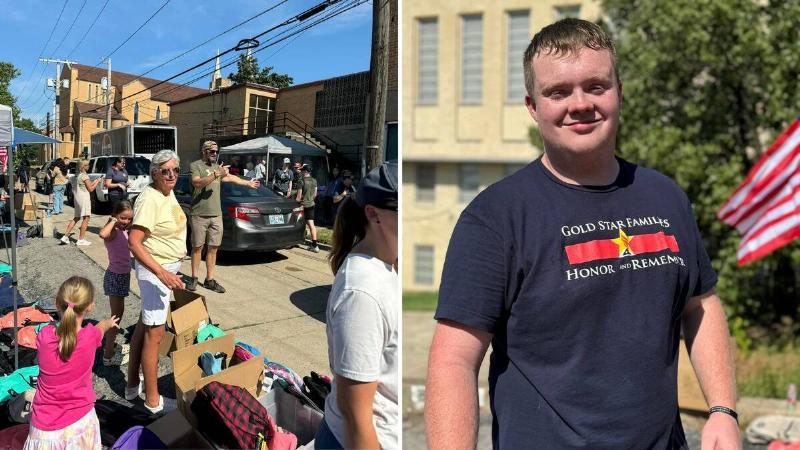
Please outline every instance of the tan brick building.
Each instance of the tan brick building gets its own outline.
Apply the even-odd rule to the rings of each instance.
[[[60,138],[63,143],[58,145],[58,156],[79,157],[84,151],[88,152],[91,134],[106,129],[106,91],[102,85],[102,79],[107,76],[107,69],[79,64],[66,65],[61,74],[61,80],[69,80],[68,87],[61,89],[59,106]],[[112,101],[112,128],[134,123],[167,123],[170,115],[170,102],[207,92],[203,89],[169,83],[159,84],[160,80],[112,71],[111,78],[110,94]]]
[[[403,72],[403,285],[406,290],[437,291],[447,247],[454,225],[463,209],[479,191],[531,161],[541,152],[530,144],[529,132],[533,122],[524,105],[525,92],[522,65],[523,54],[533,35],[544,26],[566,16],[577,16],[592,21],[601,16],[598,1],[528,0],[476,0],[470,1],[404,0]]]

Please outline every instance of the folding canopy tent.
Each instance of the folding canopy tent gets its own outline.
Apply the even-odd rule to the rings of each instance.
[[[324,162],[326,178],[329,171],[328,164],[328,153],[324,150],[314,146],[293,140],[284,136],[274,135],[268,135],[268,136],[256,138],[228,146],[220,148],[220,156],[235,155],[266,155],[268,163],[273,163],[271,155],[300,157],[306,159],[312,158],[320,160]],[[276,166],[280,166],[280,164],[272,164],[272,167],[268,167],[268,173],[274,172]]]
[[[7,153],[7,175],[8,185],[11,228],[14,234],[11,238],[12,245],[11,256],[12,278],[12,289],[14,315],[15,371],[18,367],[17,319],[17,268],[16,219],[13,183],[13,153],[17,144],[57,144],[58,140],[36,133],[13,127],[13,120],[12,109],[5,105],[0,105],[0,148],[5,148]]]

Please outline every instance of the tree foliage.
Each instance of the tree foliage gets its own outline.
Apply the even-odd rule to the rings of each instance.
[[[603,24],[615,37],[624,97],[618,147],[624,158],[658,170],[675,179],[691,199],[708,252],[720,277],[717,290],[726,305],[734,334],[744,346],[760,338],[792,340],[798,330],[798,310],[800,306],[800,245],[795,242],[758,261],[737,267],[736,252],[740,239],[736,231],[716,218],[716,213],[768,146],[800,113],[800,14],[800,2],[784,0],[757,1],[753,0],[603,0],[603,9],[607,16]]]
[[[239,84],[249,82],[261,84],[277,88],[285,88],[289,86],[293,83],[293,78],[286,74],[279,74],[272,71],[273,67],[267,66],[260,69],[256,58],[242,54],[237,64],[237,72],[228,76],[233,82]]]
[[[20,72],[12,63],[0,61],[0,104],[12,107],[13,120],[16,127],[39,133],[41,130],[35,125],[31,119],[21,117],[21,111],[17,104],[17,98],[12,95],[10,91],[10,84],[12,80],[20,75]],[[20,161],[23,157],[29,160],[35,159],[38,152],[38,147],[30,145],[19,145],[14,156],[16,162]]]

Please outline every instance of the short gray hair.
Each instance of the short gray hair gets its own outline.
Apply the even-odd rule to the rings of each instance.
[[[160,167],[162,165],[169,161],[174,159],[179,166],[180,162],[179,157],[175,151],[167,149],[158,152],[153,155],[150,166],[149,171],[151,177]]]

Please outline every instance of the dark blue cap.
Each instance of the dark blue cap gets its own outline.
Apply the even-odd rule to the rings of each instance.
[[[398,204],[398,165],[396,161],[385,162],[368,173],[359,185],[356,197],[358,204],[362,206],[371,205],[383,209],[390,209],[397,210]]]

